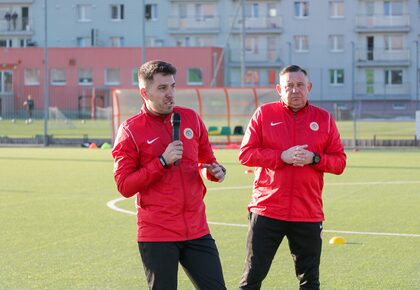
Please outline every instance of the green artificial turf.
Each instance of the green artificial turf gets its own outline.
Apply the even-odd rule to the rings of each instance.
[[[120,198],[113,180],[113,164],[110,150],[95,149],[41,148],[0,148],[0,289],[147,289],[136,242],[136,216],[112,210],[107,207],[107,202]],[[324,208],[326,217],[321,268],[321,289],[417,289],[420,282],[420,150],[402,151],[398,150],[362,151],[348,153],[348,167],[342,176],[325,175]],[[253,174],[244,174],[247,168],[237,163],[237,150],[215,150],[218,159],[229,171],[224,183],[209,183],[206,198],[208,221],[232,225],[211,224],[212,233],[218,245],[228,289],[236,289],[242,272],[245,255],[245,243],[247,232],[247,204],[250,198]],[[262,289],[298,289],[297,281],[294,275],[293,263],[285,240],[278,251],[270,272],[263,284]],[[179,289],[194,289],[180,268]],[[135,211],[133,199],[116,202],[117,207],[131,211]],[[331,245],[327,242],[334,236],[343,236],[348,242],[343,245]],[[389,234],[411,234],[415,236],[384,235]],[[343,233],[339,231],[361,232],[357,233]]]

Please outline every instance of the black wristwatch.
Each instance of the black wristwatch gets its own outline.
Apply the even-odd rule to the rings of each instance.
[[[321,160],[321,158],[319,154],[314,152],[313,153],[314,155],[312,161],[311,165],[312,164],[318,164]]]

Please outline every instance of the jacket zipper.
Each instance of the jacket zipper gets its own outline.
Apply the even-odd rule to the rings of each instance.
[[[182,162],[179,162],[179,160],[177,166],[173,166],[173,169],[171,170],[175,170],[178,172],[180,180],[181,180],[182,192],[182,201],[183,207],[182,214],[184,222],[185,228],[185,235],[186,239],[188,239],[189,233],[188,229],[188,225],[187,220],[185,215],[186,203],[186,196],[185,183],[182,172],[180,166],[182,166]],[[170,131],[171,141],[172,139],[172,132]],[[165,124],[168,123],[166,119],[164,121]]]
[[[187,240],[189,236],[188,225],[187,220],[185,215],[186,199],[186,195],[185,184],[182,172],[180,168],[177,169],[179,173],[182,186],[183,198],[183,211],[182,213],[185,226],[185,234]],[[180,166],[180,164],[177,165]]]
[[[289,220],[291,219],[292,211],[292,203],[294,190],[295,174],[293,164],[292,167],[292,173],[291,184],[292,184],[290,193],[289,198]],[[293,144],[296,144],[296,112],[293,112],[293,128],[292,132],[293,136],[292,141],[293,139]]]

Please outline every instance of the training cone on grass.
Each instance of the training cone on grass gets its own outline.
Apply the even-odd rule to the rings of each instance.
[[[106,142],[101,145],[101,149],[111,149],[112,148],[111,144],[110,144],[107,142]]]
[[[344,237],[336,236],[334,237],[333,237],[329,240],[329,244],[335,245],[336,244],[346,244],[346,241]]]
[[[91,143],[89,146],[90,149],[97,149],[97,147],[96,143]]]

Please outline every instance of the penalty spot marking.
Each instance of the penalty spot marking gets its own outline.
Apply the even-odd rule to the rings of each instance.
[[[370,232],[361,232],[351,231],[331,230],[323,230],[323,232],[332,233],[352,234],[355,235],[366,235],[385,236],[389,236],[410,237],[420,237],[420,234],[412,234],[392,233]],[[107,202],[107,206],[111,209],[119,212],[131,215],[136,215],[136,212],[131,211],[120,208],[115,205],[119,202],[128,199],[123,197],[122,198],[118,198]],[[208,224],[224,226],[237,227],[242,227],[246,228],[249,226],[244,224],[227,223],[217,222],[213,222],[209,221]]]

